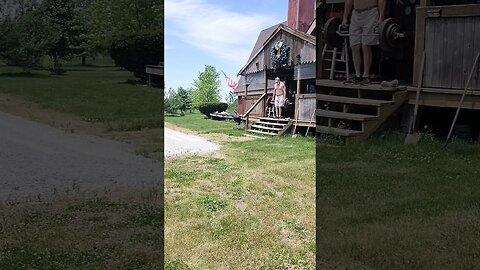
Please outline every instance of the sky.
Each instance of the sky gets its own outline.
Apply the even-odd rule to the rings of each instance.
[[[218,72],[224,71],[227,76],[238,82],[237,74],[246,63],[261,30],[287,20],[288,0],[244,0],[240,1],[222,0],[165,0],[165,88],[167,92],[171,88],[175,90],[180,87],[189,88],[198,77],[199,73],[208,65],[214,66]],[[221,81],[220,94],[223,100],[232,89],[227,86],[223,74],[219,77]]]

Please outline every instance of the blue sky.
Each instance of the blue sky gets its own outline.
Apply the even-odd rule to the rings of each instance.
[[[165,87],[166,91],[171,88],[176,89],[181,86],[186,88],[191,87],[194,80],[198,78],[199,72],[204,70],[205,65],[213,65],[219,72],[223,70],[227,75],[238,82],[237,73],[246,63],[260,31],[276,24],[287,20],[288,0],[249,0],[237,1],[215,0],[165,0]],[[221,87],[220,91],[222,98],[232,89],[227,86],[223,75],[221,75]]]

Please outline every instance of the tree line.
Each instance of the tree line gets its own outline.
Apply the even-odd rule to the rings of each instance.
[[[220,81],[220,74],[214,66],[206,65],[204,71],[200,72],[198,78],[194,80],[193,87],[187,88],[180,87],[175,90],[171,89],[166,93],[164,101],[164,108],[167,113],[184,115],[187,112],[191,112],[206,106],[212,108],[211,110],[224,110],[227,108],[233,113],[237,107],[237,99],[232,91],[229,92],[226,97],[226,103],[221,102],[220,89],[221,82]],[[209,112],[205,114],[209,117]]]
[[[50,68],[53,74],[62,74],[61,60],[68,61],[75,57],[81,57],[84,65],[88,57],[93,57],[98,54],[110,54],[117,65],[121,66],[134,73],[137,77],[145,78],[144,69],[145,64],[156,64],[164,60],[163,49],[163,1],[155,0],[15,0],[0,0],[0,56],[0,60],[9,65],[19,66],[28,69],[42,67],[42,59],[46,57],[50,60]]]

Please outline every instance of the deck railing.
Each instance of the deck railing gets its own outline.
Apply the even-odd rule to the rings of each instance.
[[[257,105],[265,98],[267,94],[265,92],[247,111],[247,112],[241,117],[245,119],[245,129],[249,128],[248,127],[249,117],[250,114]]]

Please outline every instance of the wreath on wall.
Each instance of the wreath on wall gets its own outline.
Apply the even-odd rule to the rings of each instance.
[[[272,45],[271,52],[271,56],[272,64],[276,67],[278,67],[285,66],[288,62],[290,48],[284,40],[280,40],[276,42]]]

